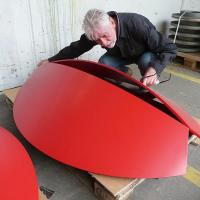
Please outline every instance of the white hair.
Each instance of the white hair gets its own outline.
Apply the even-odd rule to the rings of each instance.
[[[84,18],[82,27],[85,33],[89,40],[94,40],[93,34],[94,36],[94,30],[98,25],[102,25],[110,23],[109,22],[109,16],[105,11],[97,9],[90,9],[86,14]]]

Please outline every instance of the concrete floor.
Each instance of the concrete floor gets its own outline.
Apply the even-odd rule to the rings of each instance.
[[[96,199],[93,193],[91,177],[86,172],[61,164],[38,151],[28,143],[18,131],[13,120],[12,111],[12,106],[6,101],[6,97],[4,95],[0,95],[0,125],[6,128],[20,139],[20,140],[25,146],[33,161],[38,179],[39,185],[53,191],[49,193],[49,200],[91,200]],[[200,200],[200,188],[189,181],[182,177],[172,177],[174,178],[156,179],[152,179],[146,180],[136,188],[130,198],[136,200],[158,200],[162,199],[169,200],[186,200],[190,199],[195,200]],[[173,75],[170,81],[154,87],[154,90],[171,99],[181,106],[192,115],[200,118],[200,95],[199,84],[186,79],[179,78]],[[199,157],[200,153],[200,146],[194,146],[190,144],[189,147],[189,156],[188,161],[189,165],[200,171],[200,161]],[[181,74],[181,73],[200,79],[200,74],[197,72],[193,72],[189,70],[172,66],[168,66],[167,69],[176,71]],[[164,71],[160,79],[161,80],[165,79],[170,75]],[[135,76],[139,78],[138,71],[135,67],[134,70]]]

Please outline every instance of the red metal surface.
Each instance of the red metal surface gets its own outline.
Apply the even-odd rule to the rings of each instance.
[[[36,147],[53,158],[69,165],[92,172],[106,175],[124,177],[143,177],[147,178],[156,177],[164,177],[180,175],[185,173],[187,160],[187,146],[188,128],[183,125],[176,120],[137,96],[134,95],[115,85],[95,76],[77,69],[53,63],[46,63],[35,71],[20,91],[16,99],[14,106],[14,117],[17,125],[26,139]]]
[[[31,160],[23,146],[19,143],[17,139],[6,130],[0,127],[0,178],[1,196],[1,200],[38,200],[38,188],[33,166]]]
[[[80,69],[86,72],[94,75],[101,78],[107,77],[118,81],[123,82],[129,83],[137,86],[146,90],[152,95],[151,98],[156,98],[162,103],[164,108],[169,110],[169,114],[171,111],[171,115],[175,115],[173,116],[179,121],[185,125],[190,129],[190,133],[194,134],[199,137],[200,137],[200,126],[194,118],[185,111],[183,109],[173,102],[165,97],[160,95],[154,91],[150,88],[144,85],[139,81],[125,74],[120,71],[113,68],[111,68],[105,65],[100,64],[90,61],[76,60],[72,60],[68,59],[70,60],[62,60],[54,62],[57,63],[68,66],[71,66],[75,68]]]

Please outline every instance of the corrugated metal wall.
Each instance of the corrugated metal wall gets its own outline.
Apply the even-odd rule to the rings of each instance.
[[[142,14],[149,18],[156,26],[161,28],[161,24],[165,21],[170,21],[171,13],[179,11],[182,0],[173,1],[173,0],[164,1],[158,0],[145,1],[137,0],[98,0],[96,1],[88,0],[81,1],[75,0],[15,0],[17,1],[10,0],[0,0],[0,22],[1,26],[0,37],[0,90],[17,86],[22,84],[32,72],[35,69],[38,62],[51,56],[58,52],[62,48],[67,45],[72,41],[79,39],[82,32],[81,26],[84,15],[89,8],[97,8],[107,10],[114,10],[126,12],[137,12]],[[90,52],[81,57],[85,59],[96,60],[104,52],[100,47],[96,47]],[[183,8],[190,9],[196,9],[200,5],[199,0],[191,0],[189,1],[184,1]]]

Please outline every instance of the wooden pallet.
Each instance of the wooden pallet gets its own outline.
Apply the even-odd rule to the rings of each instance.
[[[98,199],[105,200],[124,200],[128,198],[134,191],[135,187],[141,184],[145,179],[124,178],[113,177],[89,173],[93,178],[93,184],[94,192]],[[13,103],[18,92],[20,88],[20,87],[12,89],[8,90],[7,90],[3,92],[8,98],[10,100],[11,104]],[[200,143],[200,139],[193,135],[189,138],[189,141],[187,142],[195,145],[199,145]],[[39,191],[40,196],[40,200],[46,200],[46,197],[41,193],[43,192]],[[200,123],[200,119],[196,118],[195,119]]]
[[[177,52],[177,57],[183,58],[184,64],[184,66],[191,69],[192,70],[196,71],[200,71],[200,68],[197,66],[200,62],[200,53],[189,53]]]

